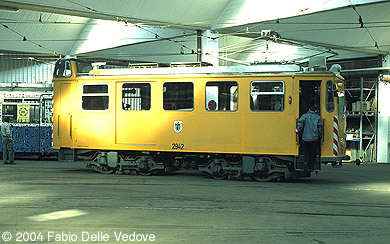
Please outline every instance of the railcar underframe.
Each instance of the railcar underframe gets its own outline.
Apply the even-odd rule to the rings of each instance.
[[[61,148],[59,155],[61,161],[84,161],[88,167],[102,174],[132,174],[149,175],[162,174],[182,170],[191,170],[203,172],[211,176],[216,179],[228,179],[266,181],[306,177],[310,177],[312,172],[308,170],[307,164],[302,156],[251,155],[231,154],[181,153],[174,152],[132,151],[114,151],[92,150]],[[347,160],[348,156],[341,157],[321,158],[317,157],[314,169],[314,172],[318,172],[321,168],[321,163],[331,163],[333,167],[340,167],[342,164],[342,160]]]

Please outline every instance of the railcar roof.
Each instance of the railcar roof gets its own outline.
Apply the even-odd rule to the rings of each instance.
[[[258,65],[254,66],[240,66],[200,67],[175,67],[153,68],[128,68],[106,69],[95,69],[90,71],[88,75],[91,76],[123,76],[146,75],[199,75],[203,74],[208,75],[251,75],[274,74],[334,74],[333,72],[325,71],[312,71],[308,72],[304,70],[301,66],[295,65]]]

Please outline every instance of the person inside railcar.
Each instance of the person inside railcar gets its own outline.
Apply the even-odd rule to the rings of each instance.
[[[9,123],[9,118],[5,116],[4,121],[1,127],[1,132],[3,147],[3,158],[4,164],[15,164],[14,161],[14,146],[12,134],[11,127]]]
[[[322,135],[322,123],[321,119],[319,115],[315,113],[315,105],[311,105],[306,113],[302,115],[298,121],[296,131],[297,133],[303,130],[302,136],[305,159],[308,164],[309,170],[312,171],[314,170],[314,165],[319,144],[318,144]]]

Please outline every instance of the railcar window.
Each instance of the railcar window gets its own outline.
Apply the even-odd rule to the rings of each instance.
[[[108,85],[106,84],[84,84],[83,87],[82,104],[82,108],[85,110],[107,110],[108,108],[109,100],[108,89]]]
[[[237,82],[206,82],[206,100],[205,106],[208,111],[236,111],[238,107],[238,87]]]
[[[13,122],[17,121],[17,105],[7,105],[3,104],[2,107],[2,119],[4,122],[4,118],[7,117],[9,118],[11,122]]]
[[[176,110],[189,111],[193,110],[194,106],[194,88],[193,83],[189,82],[168,82],[164,84],[163,91],[164,92],[163,97],[163,106],[164,110]]]
[[[328,112],[333,112],[335,108],[334,100],[335,94],[335,86],[334,86],[332,81],[330,80],[328,80],[326,84],[327,84],[326,87],[327,87],[326,90],[326,108]]]
[[[70,61],[68,60],[60,60],[56,62],[54,72],[54,77],[57,78],[64,78],[71,77],[72,73]]]
[[[78,60],[77,60],[76,64],[77,66],[77,70],[78,74],[88,74],[93,68],[91,64],[91,63]]]
[[[284,81],[253,81],[251,85],[250,108],[254,111],[284,111]]]
[[[345,116],[346,112],[345,98],[345,94],[343,92],[339,92],[338,95],[337,99],[338,103],[338,115],[341,116]]]
[[[122,85],[122,106],[123,110],[131,111],[150,110],[151,98],[150,93],[151,95],[151,85],[147,83],[127,83]]]
[[[29,102],[31,103],[29,104],[22,103],[20,104],[4,104],[2,105],[3,115],[3,120],[5,116],[9,118],[11,122],[26,123],[39,123],[40,117],[39,110],[40,112],[39,105],[39,100],[35,99],[25,99],[24,101],[28,103]]]
[[[337,80],[338,91],[337,92],[337,96],[338,114],[340,116],[345,116],[346,112],[345,95],[344,89],[344,85],[342,80]]]

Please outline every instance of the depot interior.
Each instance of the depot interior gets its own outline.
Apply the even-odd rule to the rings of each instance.
[[[390,2],[379,0],[308,0],[292,1],[280,0],[268,1],[246,0],[200,0],[196,1],[156,0],[149,1],[137,0],[118,0],[114,3],[101,0],[67,0],[63,1],[43,0],[1,0],[0,5],[0,74],[1,118],[25,111],[28,116],[19,120],[25,123],[38,123],[50,129],[52,75],[55,61],[60,58],[71,57],[97,62],[104,62],[119,65],[154,63],[167,66],[174,62],[181,64],[219,66],[256,65],[266,63],[296,64],[308,66],[310,58],[326,59],[325,69],[334,64],[341,64],[341,74],[346,80],[347,120],[347,151],[352,160],[359,159],[365,162],[389,163],[390,106],[386,106],[390,101],[390,54]],[[25,148],[31,151],[44,149],[35,149],[32,142],[26,142]],[[50,139],[44,147],[50,147]]]

